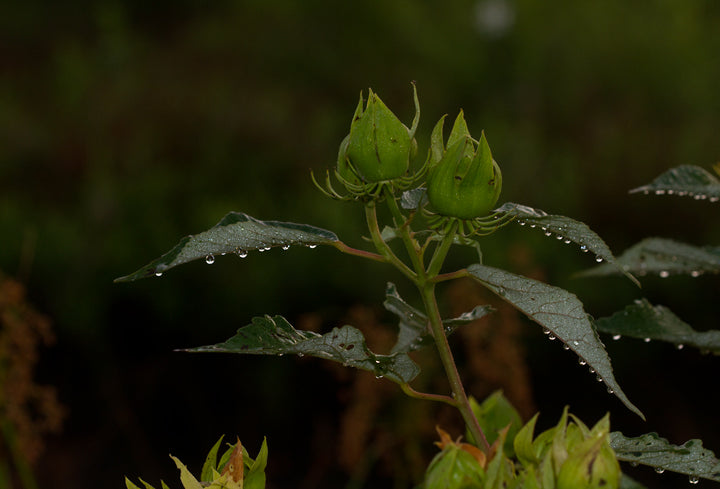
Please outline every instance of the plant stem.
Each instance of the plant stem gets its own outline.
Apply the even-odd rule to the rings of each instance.
[[[393,265],[414,282],[417,280],[417,275],[401,260],[396,256],[387,244],[382,238],[378,222],[375,202],[371,201],[365,204],[366,219],[373,243],[378,251],[387,261]]]
[[[435,284],[429,282],[423,286],[419,286],[439,355],[445,370],[453,395],[456,406],[461,413],[474,442],[487,454],[490,452],[490,446],[471,408],[458,371],[444,330],[435,295]]]
[[[387,260],[384,256],[374,253],[359,249],[353,248],[341,241],[336,241],[331,244],[340,251],[344,253],[365,258],[385,263]]]
[[[404,243],[413,266],[418,274],[424,274],[425,271],[421,256],[421,249],[417,242],[411,236],[409,228],[409,222],[402,214],[398,206],[392,191],[389,187],[385,187],[386,200],[391,213],[395,222],[396,228],[400,233],[401,238]]]
[[[405,383],[406,384],[400,384],[401,389],[409,396],[417,399],[430,400],[434,401],[443,402],[457,408],[458,406],[456,401],[451,397],[443,395],[433,394],[420,392],[413,389],[409,384]]]

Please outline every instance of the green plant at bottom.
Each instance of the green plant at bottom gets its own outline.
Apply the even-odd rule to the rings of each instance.
[[[642,412],[629,400],[614,377],[611,362],[594,324],[580,300],[569,291],[483,263],[482,238],[514,222],[531,232],[539,231],[594,255],[599,262],[637,283],[630,271],[619,264],[605,242],[584,223],[513,202],[496,206],[503,182],[500,167],[494,159],[484,132],[479,140],[471,137],[461,110],[446,141],[441,118],[430,135],[428,155],[423,163],[414,162],[417,144],[414,138],[421,109],[415,93],[416,114],[410,129],[403,125],[372,91],[364,108],[362,94],[347,137],[341,143],[335,170],[327,173],[322,186],[313,175],[313,181],[324,194],[336,200],[355,202],[364,212],[371,249],[358,249],[345,244],[334,232],[309,225],[275,221],[262,221],[241,212],[231,212],[209,230],[183,238],[174,248],[135,272],[115,280],[121,282],[161,276],[176,266],[200,259],[211,265],[229,253],[244,258],[251,252],[277,248],[329,246],[354,257],[381,262],[396,268],[415,286],[422,307],[415,307],[400,296],[394,283],[387,286],[384,305],[399,321],[397,340],[389,354],[378,354],[369,349],[362,331],[348,324],[323,334],[295,329],[283,316],[256,317],[225,342],[184,350],[195,352],[224,352],[245,354],[314,356],[375,373],[376,377],[394,381],[406,395],[417,399],[444,403],[457,409],[465,421],[468,444],[443,440],[443,450],[427,470],[426,488],[444,487],[439,480],[458,478],[458,487],[519,487],[564,488],[582,479],[586,487],[617,487],[618,473],[615,451],[608,449],[609,426],[606,418],[590,430],[575,418],[564,415],[552,435],[544,433],[531,442],[526,427],[511,439],[506,431],[494,431],[466,394],[447,338],[458,328],[493,312],[489,306],[479,306],[455,318],[443,318],[437,299],[437,289],[448,282],[463,278],[473,279],[542,327],[547,336],[564,344],[626,407],[644,419]],[[410,385],[422,370],[412,357],[414,351],[434,346],[443,366],[450,388],[450,393],[419,392]],[[454,246],[472,246],[477,252],[478,262],[458,270],[442,270],[448,254]],[[505,445],[509,441],[519,459],[512,463]],[[698,468],[697,475],[720,481],[716,475]],[[482,453],[483,463],[472,462]]]

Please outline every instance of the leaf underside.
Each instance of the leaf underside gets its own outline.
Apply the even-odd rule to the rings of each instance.
[[[643,193],[647,194],[688,196],[698,200],[703,200],[707,199],[713,202],[720,201],[720,181],[713,175],[702,168],[690,165],[683,165],[667,171],[659,176],[649,184],[630,190],[630,193]]]
[[[394,284],[388,283],[386,289],[386,299],[384,303],[385,308],[397,316],[400,320],[397,341],[390,353],[405,353],[423,348],[434,344],[434,339],[429,332],[427,315],[406,303],[400,296]],[[488,306],[478,306],[471,311],[467,312],[456,318],[444,320],[443,324],[447,335],[453,333],[458,327],[481,318],[494,310]]]
[[[171,268],[198,259],[210,259],[230,253],[242,254],[255,250],[263,251],[273,247],[297,245],[312,246],[322,244],[328,244],[338,241],[338,237],[330,231],[308,225],[275,221],[260,221],[246,214],[238,212],[229,212],[220,222],[210,229],[201,233],[184,237],[170,251],[131,274],[116,279],[115,282],[128,282],[161,274]]]
[[[579,299],[573,294],[563,289],[484,265],[474,264],[467,269],[471,276],[539,324],[573,351],[597,374],[599,380],[604,381],[610,391],[621,400],[626,407],[644,419],[642,412],[629,401],[614,377],[610,359],[605,349]]]
[[[643,299],[608,317],[595,320],[597,330],[605,333],[649,340],[658,340],[673,343],[679,348],[691,346],[720,356],[720,330],[701,332],[696,331],[668,309],[662,306],[653,306],[647,300]]]
[[[351,326],[343,326],[323,335],[309,331],[295,330],[283,316],[254,317],[251,324],[240,328],[234,336],[222,343],[183,350],[189,352],[219,352],[266,355],[278,355],[289,354],[306,355],[336,361],[349,366],[372,372],[378,377],[383,377],[398,383],[408,383],[419,374],[420,369],[406,353],[393,353],[389,355],[378,355],[369,350],[362,332]]]
[[[670,444],[667,439],[659,437],[657,433],[650,433],[637,437],[631,438],[625,437],[621,432],[610,432],[610,443],[619,460],[655,467],[659,471],[666,470],[686,474],[691,477],[704,478],[720,482],[720,462],[710,450],[703,448],[701,440],[693,439],[679,446]]]
[[[689,275],[696,277],[705,273],[720,273],[720,247],[699,247],[664,238],[647,238],[627,249],[617,259],[617,265],[623,270],[640,276],[649,275],[658,275],[665,277],[672,275]],[[582,272],[580,276],[598,276],[617,275],[619,272],[617,268],[604,264]]]

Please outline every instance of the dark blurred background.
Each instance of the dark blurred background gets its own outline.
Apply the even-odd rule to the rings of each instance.
[[[439,422],[456,436],[462,432],[458,418],[444,408],[406,399],[393,384],[312,359],[195,355],[172,350],[223,341],[257,314],[282,314],[299,327],[324,331],[343,322],[362,326],[378,351],[392,343],[393,320],[381,308],[386,281],[395,281],[409,301],[413,292],[400,275],[322,247],[220,258],[212,267],[198,261],[156,279],[121,285],[112,282],[170,249],[181,236],[206,230],[232,209],[260,218],[309,223],[332,230],[351,246],[363,246],[361,209],[350,204],[332,204],[310,183],[309,172],[332,167],[361,91],[371,86],[408,126],[413,114],[410,81],[416,81],[423,111],[419,133],[421,159],[429,133],[439,116],[464,109],[472,133],[484,129],[505,178],[501,201],[519,202],[587,222],[617,253],[648,235],[669,237],[699,245],[720,243],[717,205],[685,199],[628,195],[627,191],[679,163],[708,167],[720,159],[720,3],[698,0],[576,2],[523,0],[339,2],[322,1],[72,1],[51,3],[32,0],[5,5],[0,20],[0,264],[4,311],[15,311],[16,341],[26,346],[17,359],[5,344],[3,372],[17,364],[24,368],[25,393],[1,392],[0,401],[21,412],[0,451],[4,469],[19,481],[10,438],[44,489],[124,487],[123,476],[180,487],[170,452],[198,472],[207,451],[221,434],[240,437],[254,455],[267,435],[270,449],[269,488],[412,487],[433,453],[434,425]],[[454,341],[470,393],[480,398],[501,387],[526,418],[539,409],[541,428],[555,423],[565,404],[591,424],[610,410],[614,427],[631,436],[654,430],[678,444],[695,437],[720,454],[719,360],[692,350],[636,341],[606,342],[621,386],[647,416],[647,423],[630,413],[556,343],[545,341],[539,327],[503,308],[473,283],[444,288],[440,299],[449,315],[489,301],[501,308],[493,319],[464,329]],[[593,316],[607,315],[642,296],[669,307],[699,330],[717,329],[718,277],[645,279],[642,291],[624,279],[573,279],[573,273],[594,265],[592,257],[528,229],[512,226],[485,240],[485,262],[562,286],[579,295]],[[417,358],[427,369],[417,388],[446,392],[437,360],[427,353]],[[632,473],[652,487],[674,487],[687,479],[640,468]],[[474,259],[470,250],[457,252],[450,266],[462,266]]]

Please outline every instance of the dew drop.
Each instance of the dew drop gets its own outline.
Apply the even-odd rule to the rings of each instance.
[[[646,343],[649,343],[651,340],[651,338],[647,337],[642,340]]]
[[[587,253],[589,251],[587,246],[586,245],[582,245],[581,244],[580,249],[582,252]]]
[[[304,357],[304,353],[298,353],[298,355],[297,353],[298,357]]]
[[[670,189],[668,191],[667,189],[667,193],[668,195],[672,195],[674,194],[674,190]]]
[[[310,244],[309,243],[308,248],[313,249],[317,247],[317,245],[315,244]]]
[[[720,197],[712,197],[708,200],[711,202],[718,202],[720,199]]]
[[[557,240],[561,240],[564,238],[562,237],[564,236],[558,235],[556,237]]]
[[[678,350],[682,350],[684,348],[684,344],[677,344],[676,347]]]
[[[603,382],[603,378],[599,375],[596,375],[596,380],[599,382]]]
[[[157,277],[161,277],[163,274],[163,272],[155,272],[155,276]]]
[[[622,335],[618,334],[614,335],[613,335],[612,339],[616,341],[621,339],[622,337]]]
[[[530,227],[530,228],[534,228],[537,226],[535,224],[531,224]]]
[[[649,190],[647,190],[647,189],[643,191],[643,194],[648,195],[650,193]]]
[[[564,350],[569,350],[570,348],[570,346],[566,344],[564,344],[563,347]]]
[[[589,372],[592,374],[596,373],[594,372],[596,371],[592,368],[589,368]]]
[[[595,261],[599,263],[601,263],[603,260],[603,258],[599,256],[596,256]]]
[[[524,221],[518,221],[518,224],[521,226],[525,226],[526,224],[526,222]]]
[[[579,341],[575,340],[574,339],[573,343],[576,347],[577,346],[579,345]]]
[[[282,246],[282,250],[285,251],[289,250],[290,249],[290,245],[288,244],[286,244]]]
[[[215,257],[211,254],[210,254],[206,256],[205,261],[209,266],[215,262]]]
[[[665,468],[663,467],[656,467],[655,470],[655,472],[659,474],[663,474],[665,472]]]
[[[552,235],[553,234],[549,231],[545,231],[544,234],[544,235],[548,237]]]
[[[556,338],[557,337],[551,334],[548,337],[549,340],[554,341]]]
[[[375,358],[374,363],[377,365],[381,364],[380,363],[380,361],[376,359]]]
[[[669,277],[670,273],[668,271],[664,270],[663,270],[659,272],[659,276],[662,278],[666,278]]]
[[[571,240],[570,239],[566,239],[562,242],[564,242],[564,244],[570,244],[571,242]]]
[[[266,251],[265,246],[263,243],[258,249],[259,252],[263,252]]]
[[[543,332],[543,334],[549,335],[550,334],[550,330],[548,329],[544,329]]]
[[[585,366],[587,364],[586,360],[582,359],[584,358],[579,358],[578,362],[581,366]]]
[[[699,477],[697,476],[690,476],[689,479],[689,483],[694,485],[699,483]]]
[[[377,379],[382,379],[383,377],[383,375],[381,374],[376,374],[375,377]]]
[[[655,194],[658,195],[664,195],[666,193],[665,190],[656,190]]]
[[[241,258],[245,258],[248,256],[248,252],[243,250],[240,250],[236,251],[237,256]]]
[[[697,270],[693,270],[690,275],[691,275],[691,277],[695,278],[699,277],[702,273],[702,272]]]
[[[707,195],[701,194],[697,194],[699,195],[695,195],[694,198],[696,200],[703,200],[707,199]]]

